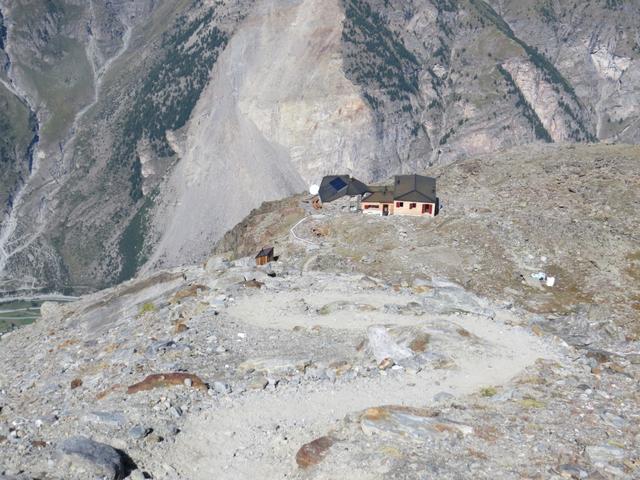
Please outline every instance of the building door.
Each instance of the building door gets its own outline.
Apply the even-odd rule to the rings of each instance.
[[[382,206],[384,207],[383,208],[382,215],[384,216],[388,216],[389,214],[389,206],[390,205],[386,204]]]

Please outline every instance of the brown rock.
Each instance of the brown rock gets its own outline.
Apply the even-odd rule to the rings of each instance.
[[[464,337],[469,337],[471,336],[470,332],[463,328],[458,328],[457,331],[458,334]]]
[[[296,455],[296,462],[300,469],[305,469],[318,464],[321,463],[328,453],[331,446],[335,443],[335,439],[329,436],[324,436],[304,445],[300,448]]]
[[[82,386],[83,383],[81,379],[80,378],[76,378],[71,381],[70,386],[71,389],[75,389],[81,386]]]
[[[184,332],[189,329],[188,328],[184,323],[178,323],[175,327],[175,331],[176,333],[180,333]]]
[[[75,345],[79,343],[79,340],[74,338],[71,338],[64,341],[60,344],[57,346],[58,350],[61,350],[67,348],[67,347]]]
[[[413,352],[417,353],[421,353],[425,352],[427,346],[430,340],[430,335],[426,333],[422,332],[417,334],[415,338],[410,342],[408,346]]]
[[[389,418],[390,414],[386,407],[373,407],[368,409],[364,412],[363,417],[368,420],[375,421],[385,420],[385,419]]]
[[[608,362],[612,360],[612,354],[609,352],[602,350],[591,350],[586,353],[586,357],[590,358],[594,358],[598,363],[604,363]]]
[[[197,296],[199,291],[208,291],[209,287],[199,284],[194,284],[176,292],[176,293],[171,300],[171,303],[177,303],[186,298]]]
[[[31,440],[31,445],[35,448],[44,448],[47,446],[47,442],[40,440],[33,440],[32,442]]]
[[[329,368],[335,370],[336,374],[336,375],[340,376],[349,371],[352,367],[353,366],[346,361],[344,360],[340,361],[336,361],[329,364]]]
[[[386,370],[390,368],[395,365],[395,362],[390,358],[386,358],[380,362],[378,366],[379,370]]]
[[[543,334],[543,332],[540,326],[536,325],[533,325],[531,329],[533,333],[537,336],[542,336]]]
[[[186,380],[190,380],[193,388],[206,390],[209,388],[197,375],[179,372],[174,373],[156,374],[149,375],[142,381],[128,387],[126,392],[129,394],[137,393],[143,391],[151,390],[157,388],[166,388],[172,386],[177,386],[184,385]]]
[[[612,363],[608,365],[608,370],[613,373],[622,374],[628,376],[628,377],[633,378],[626,370],[625,366],[615,362],[612,362]]]

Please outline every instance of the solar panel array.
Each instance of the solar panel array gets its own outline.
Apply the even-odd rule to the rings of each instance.
[[[337,192],[347,186],[347,184],[342,178],[338,177],[329,182],[329,183]]]

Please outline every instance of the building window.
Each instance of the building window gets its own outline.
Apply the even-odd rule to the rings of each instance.
[[[396,207],[398,207],[399,208],[404,206],[404,203],[402,202],[396,202]]]
[[[411,209],[415,209],[417,205],[416,203],[410,203],[409,208]]]
[[[378,209],[379,207],[379,205],[368,204],[363,208],[368,209]]]
[[[425,213],[431,214],[432,212],[432,204],[423,204],[422,207],[422,211],[423,215]]]

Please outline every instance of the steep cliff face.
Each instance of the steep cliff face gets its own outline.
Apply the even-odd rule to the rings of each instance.
[[[0,184],[5,214],[0,232],[0,274],[5,290],[22,286],[79,289],[103,286],[131,277],[136,271],[203,259],[217,239],[260,203],[303,190],[327,172],[344,171],[367,180],[380,180],[396,172],[423,170],[426,166],[528,143],[613,141],[635,143],[640,137],[640,6],[635,2],[593,2],[492,0],[329,0],[157,1],[0,0],[0,102],[5,105],[0,114],[0,145],[3,165]]]
[[[536,2],[530,5],[515,1],[496,2],[496,8],[517,34],[552,62],[560,73],[571,85],[588,116],[588,121],[597,140],[637,143],[640,126],[637,119],[640,67],[637,60],[640,53],[640,33],[638,21],[640,6],[637,2],[618,0],[608,0],[597,2]]]
[[[373,118],[358,89],[344,75],[340,53],[343,13],[337,0],[321,1],[311,0],[295,1],[270,0],[259,2],[235,33],[217,63],[208,86],[202,93],[179,149],[181,159],[160,195],[164,202],[155,217],[162,238],[154,253],[154,263],[180,264],[185,257],[200,258],[223,233],[242,220],[251,208],[265,201],[306,190],[307,186],[327,172],[348,170],[365,179],[373,179],[390,171],[381,164],[376,153],[378,142],[373,132]]]
[[[623,94],[612,89],[610,83],[620,81],[622,69],[636,68],[629,57],[611,57],[604,53],[609,73],[599,77],[594,69],[588,35],[602,35],[595,19],[605,18],[605,23],[614,23],[624,11],[593,6],[580,10],[556,6],[561,12],[555,18],[556,25],[549,25],[546,16],[552,2],[528,2],[526,8],[517,8],[522,2],[494,2],[494,6],[481,0],[439,1],[382,1],[344,0],[348,21],[345,26],[346,69],[352,79],[362,87],[365,97],[377,115],[380,134],[385,139],[386,153],[414,167],[426,158],[431,162],[448,162],[462,156],[500,149],[515,144],[537,141],[556,142],[593,141],[607,137],[598,127],[602,120],[597,105],[620,103]],[[548,28],[564,31],[565,44],[549,47],[545,41]],[[638,7],[625,6],[624,14],[638,18]],[[580,84],[587,77],[593,87],[588,91]],[[557,62],[560,50],[567,60]],[[603,100],[600,91],[611,97]],[[528,29],[513,30],[525,24]],[[568,65],[567,59],[573,59],[575,65]],[[590,20],[590,29],[584,28]]]

